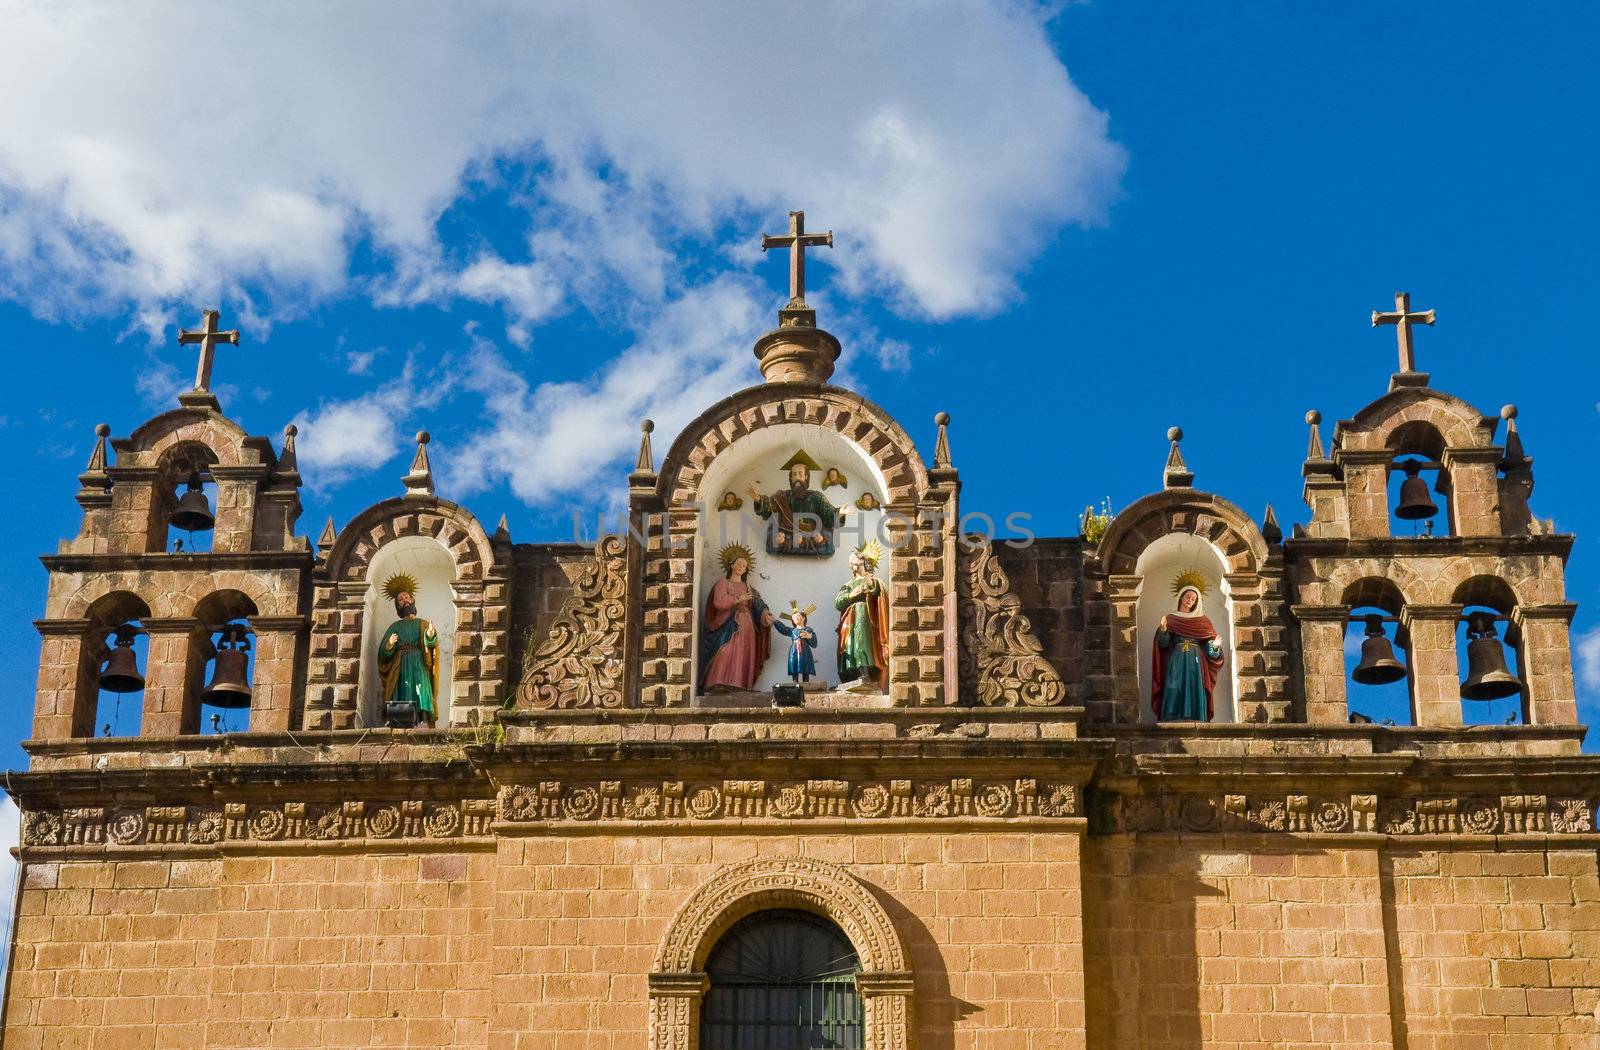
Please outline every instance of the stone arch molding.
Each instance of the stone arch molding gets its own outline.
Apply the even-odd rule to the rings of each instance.
[[[650,980],[650,1050],[697,1050],[700,1002],[710,983],[704,971],[705,961],[721,936],[737,921],[755,912],[779,908],[797,908],[820,914],[836,924],[850,940],[863,965],[857,980],[865,1009],[866,1046],[874,1050],[909,1050],[912,1018],[912,984],[906,947],[884,907],[863,883],[841,867],[816,860],[759,858],[724,869],[688,897],[674,917],[658,950]]]
[[[1109,527],[1099,546],[1100,557],[1106,571],[1112,574],[1133,574],[1139,557],[1154,540],[1172,533],[1189,533],[1207,541],[1220,550],[1232,573],[1251,573],[1259,571],[1267,559],[1267,544],[1255,522],[1237,506],[1218,496],[1186,490],[1177,490],[1151,495],[1137,501],[1119,513]]]

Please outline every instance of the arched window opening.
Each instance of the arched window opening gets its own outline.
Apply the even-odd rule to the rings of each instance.
[[[1452,490],[1448,473],[1443,466],[1444,442],[1438,431],[1430,425],[1419,421],[1401,425],[1391,435],[1389,445],[1393,453],[1388,472],[1388,481],[1391,535],[1399,537],[1445,536],[1454,534],[1454,516],[1450,498]]]
[[[800,910],[767,910],[750,916],[733,925],[712,950],[705,965],[710,984],[702,1006],[700,1050],[860,1050],[864,1045],[863,1005],[854,979],[862,968],[856,951],[842,931],[825,918]]]
[[[216,523],[217,489],[211,468],[217,459],[210,449],[195,443],[186,443],[169,450],[161,464],[152,502],[151,552],[206,553],[212,550]]]
[[[1457,630],[1457,662],[1461,678],[1462,718],[1466,725],[1510,725],[1527,723],[1527,699],[1520,631],[1510,615],[1516,606],[1516,596],[1508,584],[1500,578],[1483,576],[1466,581],[1456,590],[1455,601],[1463,607]]]
[[[248,731],[253,669],[251,618],[259,612],[247,595],[232,590],[215,592],[198,602],[195,609],[196,626],[191,637],[185,680],[185,700],[180,732],[187,733]]]
[[[458,616],[454,586],[457,569],[452,551],[433,536],[401,536],[383,545],[374,553],[367,570],[368,589],[363,602],[363,637],[360,676],[360,716],[363,726],[381,726],[387,723],[386,705],[397,697],[385,695],[384,663],[380,648],[387,633],[402,617],[396,602],[397,588],[411,588],[417,636],[413,642],[419,648],[411,659],[421,660],[407,673],[428,678],[436,722],[449,725]],[[429,666],[437,669],[437,691],[426,670]],[[428,719],[418,706],[418,716],[425,725]],[[427,642],[430,629],[437,643]],[[391,681],[411,680],[402,674]]]
[[[1157,721],[1155,706],[1158,635],[1164,617],[1188,617],[1198,624],[1208,621],[1215,632],[1222,665],[1209,680],[1203,670],[1194,672],[1210,684],[1211,723],[1238,722],[1235,700],[1238,669],[1233,635],[1234,605],[1227,578],[1228,564],[1216,546],[1199,536],[1174,531],[1151,542],[1137,559],[1135,570],[1141,579],[1136,606],[1136,653],[1139,688],[1139,721],[1149,723]],[[1162,650],[1163,693],[1172,663],[1171,649],[1189,642],[1196,652],[1209,656],[1208,641],[1201,637],[1185,638],[1168,631],[1168,648]],[[1191,586],[1200,593],[1196,606],[1180,611],[1184,591]],[[1205,702],[1197,699],[1193,707],[1202,710]],[[1163,715],[1162,721],[1179,720]]]
[[[1349,716],[1351,723],[1373,723],[1398,726],[1414,725],[1414,682],[1411,672],[1410,636],[1399,617],[1405,602],[1394,582],[1376,577],[1357,581],[1346,588],[1342,603],[1351,609],[1345,633],[1344,655],[1347,678],[1360,689],[1349,691]]]

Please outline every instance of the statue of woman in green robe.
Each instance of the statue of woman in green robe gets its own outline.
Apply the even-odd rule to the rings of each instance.
[[[416,581],[403,573],[385,584],[385,593],[393,599],[399,619],[386,630],[379,647],[378,659],[382,682],[382,694],[385,704],[412,703],[416,705],[421,720],[431,727],[437,723],[439,641],[436,629],[431,622],[418,616],[415,601]]]
[[[887,684],[887,634],[888,620],[887,597],[874,572],[883,548],[874,540],[853,551],[849,559],[851,578],[839,589],[834,605],[839,612],[837,667],[841,683],[857,682],[864,688],[885,689]]]

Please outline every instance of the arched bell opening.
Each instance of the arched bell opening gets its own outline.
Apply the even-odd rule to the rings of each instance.
[[[1212,624],[1219,640],[1223,662],[1212,691],[1212,723],[1238,722],[1236,702],[1238,673],[1234,627],[1235,607],[1227,576],[1228,562],[1218,547],[1192,533],[1172,532],[1153,540],[1138,557],[1134,570],[1140,579],[1136,610],[1137,651],[1136,656],[1139,686],[1139,721],[1149,724],[1158,721],[1154,706],[1154,656],[1157,632],[1163,617],[1178,612],[1176,586],[1185,574],[1198,573],[1205,581],[1199,610]]]
[[[97,600],[87,612],[89,623],[82,640],[77,695],[73,713],[72,734],[79,737],[99,736],[136,737],[142,730],[143,703],[149,652],[148,637],[141,621],[150,616],[149,607],[135,595],[125,592],[113,592]]]
[[[855,980],[862,969],[858,953],[844,932],[826,917],[799,909],[767,909],[737,921],[713,946],[704,968],[709,982],[701,1008],[699,1050],[743,1050],[755,1047],[827,1047],[839,1050],[863,1050],[865,1033],[864,1006]]]
[[[367,568],[367,589],[363,605],[362,640],[359,692],[360,720],[366,726],[383,726],[386,720],[379,647],[386,633],[399,617],[393,600],[385,589],[395,579],[407,576],[414,584],[417,615],[428,622],[437,633],[438,689],[435,699],[439,725],[448,725],[454,669],[456,630],[459,619],[454,586],[457,570],[455,557],[449,548],[431,535],[408,535],[391,540],[374,553]]]
[[[253,631],[249,620],[259,612],[253,601],[241,592],[228,590],[216,592],[201,600],[195,607],[195,627],[191,635],[186,669],[183,713],[180,725],[181,733],[240,732],[249,730],[253,672]]]
[[[1457,663],[1461,681],[1462,719],[1466,725],[1507,725],[1528,723],[1528,699],[1521,630],[1513,615],[1518,602],[1514,591],[1503,578],[1480,575],[1463,582],[1453,596],[1453,603],[1462,606],[1456,633]]]
[[[158,466],[151,499],[150,552],[189,553],[206,553],[212,551],[217,515],[217,489],[212,470],[219,459],[211,449],[196,442],[185,442],[167,450]]]
[[[1387,479],[1390,534],[1397,537],[1444,536],[1456,534],[1455,521],[1451,499],[1452,487],[1448,470],[1443,465],[1445,443],[1439,431],[1427,422],[1414,421],[1398,426],[1390,436],[1388,444],[1391,454]]]
[[[1405,601],[1396,584],[1384,578],[1370,578],[1357,581],[1345,589],[1341,603],[1350,609],[1344,640],[1344,658],[1348,682],[1347,701],[1350,722],[1395,725],[1415,725],[1411,643],[1410,633],[1400,618]]]

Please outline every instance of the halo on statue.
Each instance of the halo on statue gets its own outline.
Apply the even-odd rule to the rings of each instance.
[[[737,543],[731,543],[722,548],[719,557],[720,563],[725,574],[731,571],[734,562],[741,557],[745,559],[750,571],[754,572],[755,562],[753,554],[745,545]]]
[[[1203,571],[1197,568],[1192,568],[1179,573],[1174,580],[1171,587],[1172,595],[1179,596],[1183,590],[1191,587],[1197,591],[1202,599],[1208,594],[1209,584]]]
[[[414,598],[418,592],[418,581],[411,574],[402,572],[389,577],[383,585],[383,592],[388,599],[393,601],[402,593],[410,593]]]
[[[792,621],[796,613],[805,615],[808,620],[815,611],[817,606],[814,602],[804,607],[799,607],[797,602],[791,599],[789,610],[780,614],[781,618]]]
[[[884,551],[881,543],[877,539],[872,539],[855,548],[855,553],[861,557],[869,566],[875,569],[882,558]]]

